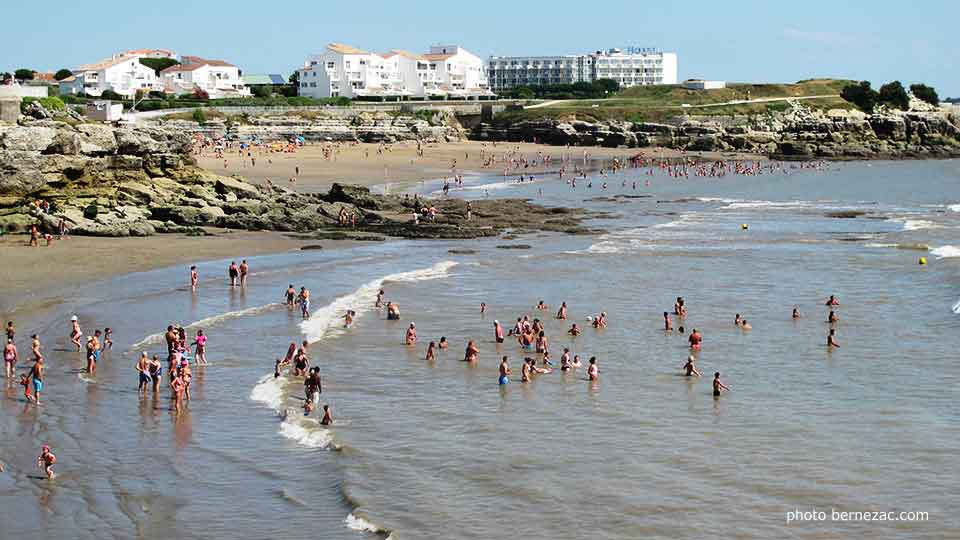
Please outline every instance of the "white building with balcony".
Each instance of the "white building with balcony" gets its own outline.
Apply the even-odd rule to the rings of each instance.
[[[521,86],[539,86],[555,84],[571,84],[581,82],[591,82],[601,79],[612,79],[622,87],[662,84],[677,84],[678,64],[676,54],[663,52],[658,49],[644,49],[630,48],[625,51],[616,49],[576,55],[550,56],[494,56],[489,59],[487,71],[491,88],[495,91]]]
[[[76,95],[81,93],[91,96],[100,96],[105,90],[110,90],[124,96],[134,96],[137,91],[146,91],[161,90],[162,86],[160,80],[153,69],[143,65],[139,61],[140,56],[124,53],[96,63],[83,65],[74,70],[72,76],[61,81],[59,86],[61,95]]]
[[[347,45],[330,43],[324,52],[309,57],[303,68],[298,70],[300,95],[318,98],[334,97],[399,99],[415,97],[420,98],[475,98],[493,96],[487,84],[483,60],[457,45],[432,46],[429,53],[421,55],[401,50],[395,50],[382,54],[373,53]]]
[[[243,82],[240,69],[236,66],[221,60],[212,60],[194,56],[182,56],[180,64],[169,67],[160,72],[164,92],[177,94],[190,93],[199,90],[206,91],[210,98],[248,97],[252,94]]]

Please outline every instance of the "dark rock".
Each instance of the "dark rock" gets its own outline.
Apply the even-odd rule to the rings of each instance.
[[[507,245],[497,245],[496,248],[499,249],[531,249],[532,246],[525,244],[509,244]]]
[[[315,245],[309,245],[301,246],[300,250],[319,250],[323,249],[323,246],[314,244]]]

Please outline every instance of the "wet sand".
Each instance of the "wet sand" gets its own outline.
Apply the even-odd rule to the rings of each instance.
[[[223,160],[207,155],[198,157],[198,163],[208,170],[221,174],[238,174],[255,183],[264,183],[268,180],[305,192],[324,192],[335,182],[358,184],[368,186],[391,184],[393,190],[424,180],[433,180],[452,176],[454,159],[459,174],[469,175],[473,173],[502,174],[503,164],[483,169],[482,149],[501,157],[509,151],[517,149],[529,158],[542,152],[557,159],[564,154],[576,159],[582,159],[584,150],[597,159],[627,158],[641,152],[647,156],[673,158],[688,155],[711,159],[723,157],[722,153],[707,153],[685,154],[677,150],[656,148],[639,149],[587,147],[562,147],[528,143],[487,143],[476,141],[463,141],[439,144],[424,144],[424,157],[418,157],[416,143],[408,141],[391,145],[389,149],[378,155],[379,144],[371,143],[343,144],[332,159],[324,159],[321,144],[310,144],[291,154],[274,153],[257,155],[256,166],[251,166],[248,159],[240,160],[235,151],[226,155],[226,168]],[[541,174],[546,170],[540,166],[522,170],[527,174]],[[759,156],[744,154],[737,159],[765,159]],[[298,165],[301,173],[293,185],[288,180],[295,176]],[[519,176],[519,170],[510,174]],[[551,168],[558,167],[556,160]]]

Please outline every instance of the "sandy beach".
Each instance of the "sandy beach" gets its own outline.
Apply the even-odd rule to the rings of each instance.
[[[475,141],[464,141],[423,145],[424,157],[418,157],[416,143],[407,141],[391,145],[382,154],[378,154],[379,145],[373,143],[343,144],[331,159],[324,159],[321,145],[308,145],[291,154],[262,154],[258,156],[256,166],[251,166],[248,160],[239,160],[235,150],[226,156],[226,167],[224,160],[208,155],[198,157],[198,165],[218,174],[240,175],[255,183],[264,183],[268,180],[305,192],[326,191],[335,182],[357,184],[367,186],[390,184],[390,188],[395,190],[420,181],[452,177],[454,160],[458,173],[466,175],[481,173],[503,174],[502,166],[483,168],[482,150],[500,156],[515,149],[529,157],[535,157],[539,152],[557,158],[566,155],[581,159],[585,151],[595,159],[627,158],[641,152],[645,155],[669,158],[692,155],[707,159],[718,159],[725,156],[718,153],[684,154],[677,150],[658,148],[635,149],[590,147],[562,147],[528,143],[487,143]],[[528,174],[541,174],[546,170],[540,166],[523,170]],[[735,156],[739,159],[766,159],[760,156],[744,154]],[[291,177],[297,177],[294,185],[289,182]],[[300,175],[296,176],[296,167],[300,167]]]

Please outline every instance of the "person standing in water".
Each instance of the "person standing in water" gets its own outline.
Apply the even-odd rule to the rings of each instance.
[[[689,355],[687,360],[685,366],[684,365],[685,376],[689,377],[693,376],[700,377],[702,373],[700,373],[695,366],[695,356]]]
[[[590,357],[587,373],[590,381],[597,381],[599,377],[599,370],[596,357]]]
[[[12,379],[14,375],[15,367],[19,359],[18,352],[12,337],[8,337],[4,350],[3,356],[7,379]]]
[[[195,341],[192,343],[195,347],[195,365],[206,365],[207,361],[205,355],[205,346],[207,341],[207,337],[204,333],[202,329],[198,329],[196,335]]]
[[[50,446],[45,444],[42,446],[41,453],[37,459],[37,465],[45,474],[48,479],[54,479],[55,477],[53,466],[56,462],[57,458],[52,452]]]
[[[138,392],[145,393],[150,383],[149,366],[149,360],[147,352],[142,352],[140,357],[135,367],[135,368],[138,373],[139,384],[138,385]]]
[[[831,307],[835,306],[839,306],[839,303],[838,299],[836,299],[835,295],[830,295],[828,299],[825,304],[827,306]]]
[[[792,314],[792,319],[796,320],[801,318],[801,314],[797,306],[796,308],[796,305],[793,309]]]
[[[465,350],[465,354],[464,361],[469,362],[475,362],[478,358],[479,349],[476,346],[473,340],[470,340],[467,345]]]
[[[495,339],[496,343],[504,343],[504,333],[503,329],[498,320],[494,320],[494,325]]]
[[[71,332],[70,337],[71,341],[77,348],[77,352],[81,351],[82,347],[80,339],[83,334],[79,324],[78,319],[76,315],[71,317]]]
[[[836,330],[832,328],[829,331],[827,338],[827,346],[830,348],[839,347],[839,344],[836,339],[835,334]]]
[[[664,311],[663,313],[664,325],[664,330],[668,332],[672,331],[673,325],[672,327],[672,323],[669,312]]]
[[[292,284],[288,284],[288,288],[285,292],[285,299],[287,307],[294,307],[297,297],[297,293]]]
[[[415,326],[415,323],[411,322],[406,332],[405,341],[405,345],[411,346],[415,344],[417,340],[417,334]]]
[[[228,268],[228,274],[230,281],[230,286],[236,286],[237,284],[239,273],[239,269],[235,261],[231,261],[231,262]]]
[[[323,408],[324,413],[322,418],[319,424],[326,426],[332,425],[333,421],[332,415],[329,405],[324,405]]]
[[[196,265],[190,267],[190,279],[191,289],[196,290],[198,283],[198,273]]]
[[[505,385],[509,383],[509,375],[511,375],[512,371],[509,365],[508,358],[507,356],[503,356],[499,368],[499,385]]]
[[[38,406],[40,403],[40,395],[43,388],[44,362],[42,356],[36,358],[29,374],[29,378],[32,382],[34,391],[34,401]]]
[[[562,302],[560,307],[556,315],[556,318],[561,320],[565,320],[567,317],[567,307],[565,302]]]
[[[309,298],[310,294],[306,287],[301,287],[298,299],[301,309],[303,319],[308,319],[310,316],[309,306],[310,300]]]
[[[249,267],[246,260],[242,260],[238,270],[239,270],[239,282],[240,286],[245,286],[247,278],[249,271]]]
[[[720,372],[715,372],[713,383],[713,395],[715,398],[721,396],[721,390],[730,391],[729,387],[723,384],[720,379]]]
[[[695,350],[699,350],[701,348],[702,338],[701,334],[699,333],[697,329],[693,329],[688,339],[691,349]]]

